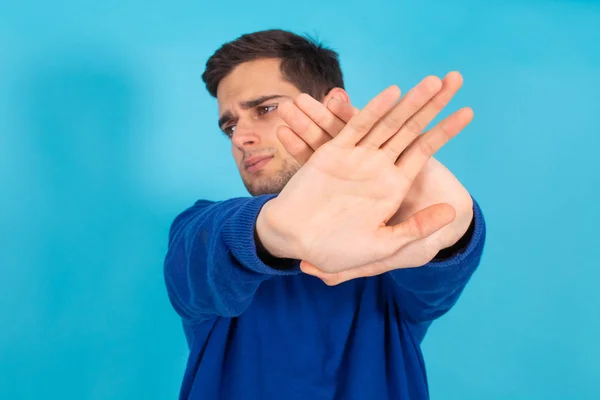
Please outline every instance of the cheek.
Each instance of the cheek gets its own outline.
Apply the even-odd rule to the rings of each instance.
[[[242,158],[243,156],[243,154],[232,142],[231,147],[231,152],[234,160],[237,166],[238,165],[239,167]]]
[[[286,125],[282,118],[274,111],[260,121],[257,127],[259,128],[262,134],[261,136],[266,140],[268,140],[271,142],[278,141],[277,136],[277,130],[279,126]]]

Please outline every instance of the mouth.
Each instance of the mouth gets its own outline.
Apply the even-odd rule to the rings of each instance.
[[[257,157],[253,157],[247,160],[244,164],[246,171],[252,173],[258,171],[268,164],[273,158],[273,156],[261,156]]]

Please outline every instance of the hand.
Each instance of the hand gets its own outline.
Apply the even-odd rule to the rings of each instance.
[[[335,274],[325,273],[306,262],[301,264],[304,272],[317,276],[330,284],[335,284],[358,277],[375,275],[393,269],[418,266],[426,264],[443,248],[453,245],[464,235],[472,219],[472,200],[470,195],[450,171],[432,157],[416,178],[404,201],[387,224],[397,224],[419,211],[437,203],[448,203],[456,209],[457,217],[453,222],[429,236],[413,242],[402,248],[387,260],[373,264]],[[322,104],[306,95],[300,95],[296,101],[296,106],[292,105],[281,107],[280,113],[290,128],[280,127],[279,137],[286,148],[301,164],[307,161],[315,150],[339,133],[347,121],[359,111],[347,103],[332,101],[329,105],[329,110]],[[459,73],[453,72],[444,77],[442,90],[405,123],[405,128],[416,135],[433,120],[459,89],[462,83],[462,78]],[[426,80],[407,94],[406,98],[415,97],[422,85],[426,84]]]
[[[333,97],[326,106],[307,94],[300,94],[293,103],[282,103],[277,110],[282,118],[289,126],[283,125],[279,127],[278,134],[279,139],[286,149],[296,160],[300,165],[304,165],[318,148],[328,142],[340,132],[351,118],[360,111],[356,108]],[[421,134],[424,129],[439,113],[446,106],[462,85],[462,76],[455,71],[450,73],[442,80],[442,89],[421,108],[405,123],[404,129],[411,137]],[[425,90],[424,86],[431,77],[425,79],[405,95],[405,102],[419,102],[419,93]]]
[[[441,124],[423,135],[409,135],[404,128],[405,122],[441,89],[440,79],[432,77],[420,86],[420,91],[394,104],[399,97],[399,89],[394,86],[385,90],[349,121],[337,136],[317,149],[309,160],[288,183],[278,197],[266,203],[257,223],[257,230],[266,249],[275,256],[302,259],[305,265],[319,265],[322,272],[335,273],[376,262],[390,256],[409,243],[430,235],[452,221],[454,217],[454,209],[446,204],[439,204],[420,211],[400,224],[384,226],[396,212],[417,175],[430,157],[471,120],[473,114],[469,108],[458,111]]]

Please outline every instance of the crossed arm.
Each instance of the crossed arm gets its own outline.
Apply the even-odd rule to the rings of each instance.
[[[387,224],[395,224],[405,220],[419,211],[435,204],[444,203],[449,204],[456,210],[456,217],[451,223],[429,236],[409,244],[399,251],[395,263],[395,268],[404,268],[424,265],[432,260],[441,261],[450,257],[465,249],[469,243],[475,226],[474,215],[474,203],[470,194],[450,171],[438,161],[431,157],[414,180],[410,189],[399,208]],[[325,105],[305,94],[300,95],[293,103],[284,103],[279,106],[279,113],[288,126],[281,126],[278,135],[286,150],[303,166],[316,150],[336,136],[358,111],[343,94],[336,96],[332,96]],[[400,127],[397,134],[414,144],[420,143],[415,140],[447,104],[460,88],[462,84],[462,76],[456,72],[450,72],[441,83],[434,77],[428,77],[406,94],[400,102],[404,112],[399,120],[393,121]],[[337,283],[360,276],[362,272],[355,270],[338,276],[326,275],[319,272],[318,268],[306,267],[305,271],[333,283]],[[461,130],[461,126],[447,126],[456,122],[451,116],[437,125],[436,129]],[[381,272],[375,269],[364,275],[373,275]]]
[[[426,172],[433,154],[467,125],[473,116],[470,109],[461,109],[424,134],[412,134],[404,128],[407,121],[423,108],[407,107],[407,96],[398,103],[399,89],[393,86],[381,93],[357,114],[355,109],[345,123],[342,111],[332,103],[326,108],[335,113],[341,127],[337,132],[328,132],[329,138],[318,146],[278,196],[230,200],[218,203],[200,202],[179,216],[172,226],[165,266],[165,277],[172,303],[185,320],[193,322],[216,316],[237,316],[245,310],[261,282],[276,275],[306,273],[320,276],[327,284],[338,284],[348,279],[386,273],[397,288],[396,297],[406,315],[414,321],[428,321],[442,314],[452,306],[479,262],[485,236],[485,227],[478,205],[470,198],[470,215],[465,212],[466,226],[455,241],[449,235],[432,241],[435,234],[463,217],[462,212],[446,194],[457,193],[450,188],[437,197],[427,193],[435,187],[443,169]],[[471,238],[462,252],[442,261],[430,261],[442,249],[453,245],[469,231],[471,225]],[[424,105],[440,91],[440,84],[425,87]],[[280,136],[299,135],[298,131],[283,131]],[[270,257],[264,258],[258,253],[262,245]],[[294,106],[303,109],[301,96]]]

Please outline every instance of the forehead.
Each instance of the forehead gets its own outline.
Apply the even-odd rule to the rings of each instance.
[[[280,71],[280,60],[276,59],[260,59],[243,63],[236,67],[231,73],[220,81],[217,91],[217,99],[220,114],[227,110],[230,110],[240,102],[266,95],[282,95],[295,96],[301,92],[292,84],[284,80]]]

